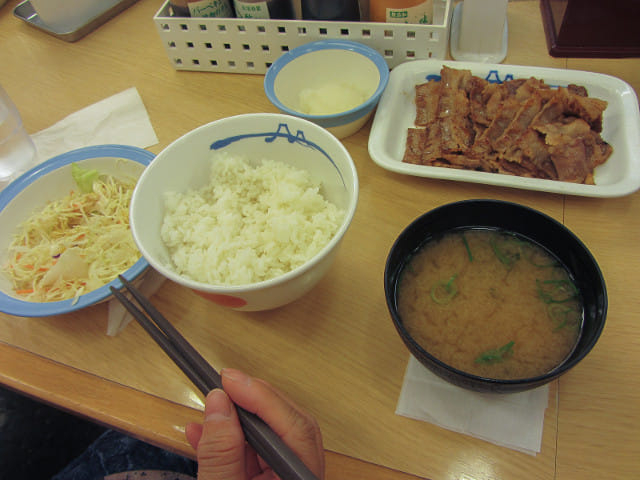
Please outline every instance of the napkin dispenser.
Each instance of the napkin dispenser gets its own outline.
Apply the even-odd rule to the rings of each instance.
[[[640,0],[541,0],[540,4],[549,52],[554,57],[587,57],[616,58],[640,56],[640,34],[638,28],[638,20],[640,16]]]

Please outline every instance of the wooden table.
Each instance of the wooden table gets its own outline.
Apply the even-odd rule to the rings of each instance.
[[[639,310],[638,244],[640,229],[640,193],[613,199],[583,198],[456,182],[407,177],[380,169],[367,154],[368,127],[343,142],[356,162],[361,188],[358,210],[335,263],[324,280],[300,301],[272,312],[242,313],[224,310],[167,281],[152,300],[216,367],[234,366],[271,381],[319,418],[327,451],[328,479],[402,479],[416,476],[437,479],[516,479],[632,478],[640,468],[640,342],[636,327]],[[581,237],[598,259],[608,284],[610,305],[606,328],[594,350],[580,365],[551,385],[540,454],[533,457],[393,413],[409,356],[394,331],[384,303],[382,276],[386,254],[397,234],[414,218],[437,205],[466,198],[499,198],[532,206],[560,220]],[[0,82],[20,109],[29,133],[44,129],[79,109],[133,86],[140,92],[160,142],[149,149],[155,154],[175,139],[201,124],[234,114],[275,111],[262,91],[263,76],[175,71],[169,63],[152,20],[161,0],[142,0],[77,43],[66,43],[23,23],[11,14],[17,2],[11,0],[0,11]],[[117,337],[106,337],[106,306],[100,305],[72,314],[48,318],[20,318],[0,314],[0,384],[165,448],[190,456],[194,455],[183,436],[184,423],[201,418],[202,397],[138,326],[132,323]],[[509,4],[509,48],[506,63],[590,70],[619,76],[640,92],[640,59],[561,59],[548,56],[538,2],[518,1]]]

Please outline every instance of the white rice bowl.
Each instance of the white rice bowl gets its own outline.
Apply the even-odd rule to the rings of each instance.
[[[282,114],[246,114],[222,119],[197,128],[175,141],[159,154],[142,175],[134,191],[131,203],[131,229],[138,248],[153,268],[169,279],[217,303],[234,309],[250,311],[272,309],[292,302],[313,288],[328,270],[355,213],[358,195],[357,173],[351,157],[339,140],[322,127],[303,119]],[[212,180],[212,163],[225,177],[225,187]],[[236,192],[224,191],[233,180],[237,185]]]

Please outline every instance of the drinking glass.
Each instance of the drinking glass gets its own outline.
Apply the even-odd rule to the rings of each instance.
[[[10,182],[33,166],[36,152],[34,144],[32,140],[25,130],[22,121],[21,117],[15,105],[2,87],[0,85],[0,190],[4,189]]]

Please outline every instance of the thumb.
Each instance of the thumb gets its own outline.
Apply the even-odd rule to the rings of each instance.
[[[246,480],[245,463],[245,440],[234,406],[226,394],[220,388],[210,391],[206,399],[202,435],[197,447],[198,471],[198,480]]]

